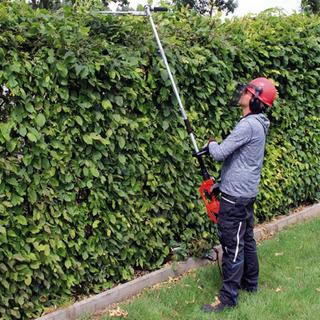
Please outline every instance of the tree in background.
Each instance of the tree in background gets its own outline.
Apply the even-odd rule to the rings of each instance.
[[[319,14],[320,12],[320,0],[302,0],[301,3],[301,7],[302,11],[315,14]]]
[[[216,10],[220,11],[224,11],[226,14],[231,13],[233,13],[236,8],[237,8],[238,4],[237,0],[174,0],[174,4],[178,5],[177,6],[177,7],[186,6],[197,11],[199,13],[203,15],[208,13],[211,17],[215,11]]]

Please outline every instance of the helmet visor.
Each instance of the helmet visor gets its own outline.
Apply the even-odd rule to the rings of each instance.
[[[247,86],[246,84],[238,84],[235,90],[234,91],[233,95],[231,99],[228,104],[229,108],[237,107],[239,105],[239,101],[241,97],[245,90],[246,90]]]

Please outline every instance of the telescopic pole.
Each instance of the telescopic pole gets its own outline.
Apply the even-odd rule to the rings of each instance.
[[[215,223],[217,223],[216,215],[219,211],[219,202],[216,197],[213,191],[214,189],[215,181],[210,175],[205,166],[202,156],[206,154],[206,150],[199,150],[191,125],[189,121],[180,97],[179,92],[171,71],[163,48],[155,25],[151,13],[152,11],[155,12],[167,11],[167,8],[157,7],[151,8],[151,5],[146,5],[143,11],[100,11],[99,14],[124,15],[147,16],[150,22],[154,36],[156,40],[159,50],[167,71],[175,95],[178,102],[180,111],[185,124],[186,129],[190,137],[194,150],[193,154],[197,159],[200,166],[201,173],[204,181],[203,180],[202,184],[199,189],[199,192],[205,204],[209,218]]]
[[[204,164],[201,153],[199,155],[199,149],[190,123],[188,118],[181,100],[177,86],[174,79],[169,65],[163,48],[160,39],[155,25],[151,14],[151,6],[147,5],[143,8],[145,8],[145,13],[149,20],[153,31],[154,36],[156,40],[159,50],[167,71],[169,78],[171,82],[174,93],[178,102],[179,108],[183,119],[185,124],[185,126],[190,138],[197,158],[200,166],[202,177],[206,180],[210,179],[210,176]],[[160,8],[155,7],[152,10],[156,12],[157,11],[166,11],[166,8]]]

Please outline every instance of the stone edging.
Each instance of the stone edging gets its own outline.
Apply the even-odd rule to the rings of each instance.
[[[198,268],[211,262],[206,259],[197,259],[189,258],[187,261],[174,264],[163,268],[145,275],[132,281],[119,285],[114,288],[76,303],[64,309],[58,310],[37,319],[38,320],[74,320],[79,318],[105,309],[111,306],[112,304],[120,302],[140,292],[146,288],[167,280],[171,277],[175,277],[179,275],[183,274],[192,269]],[[257,241],[259,241],[279,231],[288,226],[320,215],[320,203],[319,203],[289,215],[281,217],[275,221],[263,225],[255,228],[254,234]],[[212,250],[212,255],[215,260],[216,257],[216,253]],[[221,246],[214,247],[221,253]]]

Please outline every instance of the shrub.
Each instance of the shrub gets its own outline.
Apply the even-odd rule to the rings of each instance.
[[[201,180],[183,125],[164,65],[159,58],[150,28],[144,18],[100,16],[92,14],[76,15],[68,8],[56,13],[38,10],[34,11],[22,4],[0,4],[1,84],[11,91],[2,95],[0,122],[0,314],[3,319],[31,318],[40,314],[44,308],[64,296],[96,292],[131,278],[135,269],[153,269],[162,265],[169,254],[173,241],[194,248],[204,243],[212,245],[216,238],[213,225],[209,221],[197,193]],[[259,75],[271,77],[278,83],[279,98],[271,114],[272,121],[256,212],[260,221],[270,218],[302,203],[315,201],[319,195],[319,128],[320,18],[301,15],[281,16],[263,14],[254,18],[236,19],[223,24],[218,20],[181,12],[155,17],[190,119],[201,142],[211,135],[222,138],[229,133],[240,115],[236,110],[230,111],[226,106],[232,92],[232,84],[237,81],[246,81]],[[209,160],[213,174],[217,174],[220,165]]]

